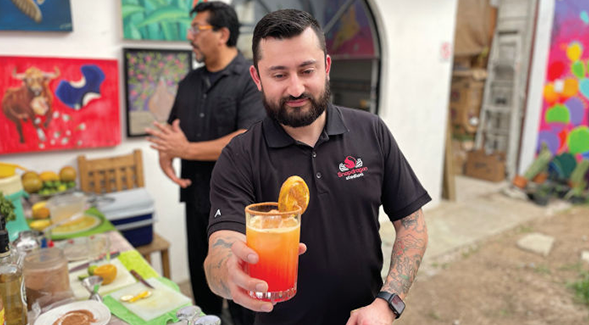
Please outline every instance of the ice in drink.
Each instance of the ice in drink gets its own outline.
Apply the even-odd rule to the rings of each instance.
[[[260,256],[257,264],[248,264],[248,272],[251,277],[266,281],[268,285],[268,292],[250,292],[250,296],[263,300],[277,302],[288,300],[296,294],[298,267],[298,250],[300,235],[300,210],[287,212],[270,211],[276,208],[277,203],[261,203],[248,206],[246,210],[246,236],[247,246],[253,249]]]

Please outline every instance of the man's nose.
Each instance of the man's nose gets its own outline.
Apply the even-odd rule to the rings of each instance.
[[[297,97],[301,96],[304,92],[305,88],[303,83],[299,76],[295,74],[293,74],[290,78],[288,88],[287,90],[289,95],[293,97]]]

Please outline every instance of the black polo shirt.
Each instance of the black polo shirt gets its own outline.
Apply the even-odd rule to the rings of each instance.
[[[314,148],[296,141],[288,135],[278,123],[267,118],[233,140],[223,151],[213,172],[211,187],[211,211],[209,223],[209,234],[219,230],[232,230],[245,233],[244,207],[252,202],[277,201],[281,183],[291,175],[300,175],[309,186],[311,197],[307,211],[302,216],[301,240],[309,249],[299,260],[298,293],[291,300],[277,304],[272,313],[257,313],[256,324],[345,324],[352,310],[370,304],[382,286],[381,272],[383,259],[382,255],[378,216],[381,203],[391,221],[400,219],[416,211],[431,199],[420,183],[398,147],[388,128],[378,116],[366,112],[330,105],[327,109],[327,120],[325,128]]]
[[[168,119],[168,123],[172,123],[175,119],[180,118],[180,127],[190,142],[197,142],[217,139],[239,129],[246,129],[254,123],[263,119],[266,114],[262,104],[261,96],[250,76],[249,71],[250,64],[240,52],[226,68],[215,76],[212,84],[209,79],[209,73],[204,66],[189,73],[179,84],[175,101]],[[215,161],[202,161],[182,160],[181,167],[181,177],[192,180],[192,185],[185,189],[181,189],[181,201],[193,201],[201,212],[207,213],[210,209],[209,200],[209,191],[210,177]]]

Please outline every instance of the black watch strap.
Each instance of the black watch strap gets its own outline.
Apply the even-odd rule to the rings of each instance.
[[[403,312],[405,308],[405,304],[401,298],[396,294],[387,292],[386,291],[382,291],[377,294],[377,298],[380,298],[388,302],[389,307],[393,312],[398,320],[400,317]]]

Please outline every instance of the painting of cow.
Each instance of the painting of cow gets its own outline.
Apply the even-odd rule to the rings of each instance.
[[[33,66],[22,73],[17,73],[16,68],[12,72],[12,77],[22,81],[22,86],[15,88],[10,88],[6,89],[2,102],[2,112],[7,118],[15,124],[19,137],[20,143],[25,143],[25,138],[23,132],[22,123],[29,121],[33,124],[37,132],[38,137],[41,142],[46,141],[46,136],[43,128],[47,128],[52,118],[52,112],[53,96],[48,86],[49,82],[59,76],[59,70],[56,66],[53,72],[45,72]]]
[[[112,147],[121,142],[118,66],[117,59],[68,58],[16,56],[0,56],[0,155],[30,152],[73,150],[85,148]]]

